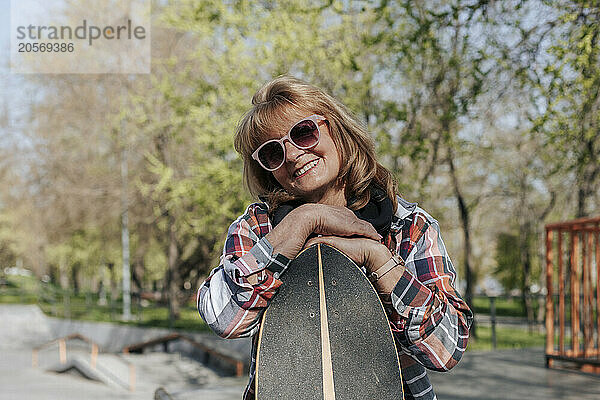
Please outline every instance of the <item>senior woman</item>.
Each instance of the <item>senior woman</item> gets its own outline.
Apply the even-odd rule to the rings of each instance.
[[[254,381],[256,345],[261,315],[285,281],[285,272],[290,262],[304,248],[316,243],[325,243],[334,246],[362,266],[383,301],[399,353],[406,399],[434,399],[435,395],[424,368],[447,372],[460,360],[466,347],[472,314],[454,287],[456,273],[441,237],[438,222],[414,203],[410,203],[398,196],[392,176],[376,159],[373,141],[365,130],[341,103],[317,87],[289,76],[281,76],[269,82],[254,95],[251,108],[239,124],[235,137],[235,147],[244,159],[244,179],[251,193],[262,201],[248,206],[245,212],[229,226],[220,265],[212,271],[198,291],[198,309],[201,316],[216,333],[225,338],[254,337],[249,382],[243,399],[254,399]]]

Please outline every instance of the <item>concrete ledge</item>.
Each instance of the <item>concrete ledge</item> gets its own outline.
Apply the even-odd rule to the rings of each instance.
[[[248,363],[251,349],[251,338],[235,339],[223,339],[211,333],[203,333],[183,332],[161,328],[144,328],[113,323],[84,321],[54,318],[45,316],[37,305],[0,305],[0,347],[19,348],[31,348],[56,338],[78,333],[90,339],[98,344],[101,352],[120,353],[124,347],[150,340],[173,333],[181,333],[221,353]],[[190,346],[180,341],[169,345],[169,351],[180,351],[187,354],[194,354],[190,350]]]

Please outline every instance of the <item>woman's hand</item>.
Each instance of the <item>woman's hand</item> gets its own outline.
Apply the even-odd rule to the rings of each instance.
[[[344,237],[355,236],[360,236],[379,241],[382,237],[370,223],[357,217],[354,212],[346,207],[323,205],[325,204],[306,204],[298,208],[306,207],[302,211],[309,215],[313,224],[310,232],[326,236],[340,236]]]
[[[313,238],[307,241],[305,247],[309,247],[318,243],[326,244],[334,247],[342,252],[354,261],[358,266],[365,266],[368,273],[375,271],[393,256],[387,247],[379,242],[371,239],[363,238],[348,238],[333,236],[322,236]]]
[[[375,243],[382,238],[370,223],[360,219],[348,208],[321,204],[310,203],[301,206],[293,210],[270,232],[266,236],[273,247],[275,253],[279,253],[291,259],[295,258],[302,249],[308,237],[314,233],[329,236],[347,237],[356,236],[368,239]]]

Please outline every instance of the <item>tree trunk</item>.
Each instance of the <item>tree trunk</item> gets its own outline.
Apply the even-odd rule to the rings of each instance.
[[[79,275],[80,264],[77,262],[72,265],[71,272],[71,279],[74,296],[79,294],[79,279],[78,281]]]
[[[169,215],[169,236],[168,259],[167,286],[167,292],[169,312],[169,328],[173,327],[174,323],[180,316],[180,307],[178,295],[179,293],[179,281],[180,283],[178,265],[179,253],[176,240],[176,229],[173,217]]]
[[[587,190],[582,186],[585,184],[580,184],[580,185],[577,192],[577,213],[576,218],[581,218],[586,216],[586,200],[587,196],[586,194]]]
[[[145,270],[145,267],[143,258],[137,258],[132,265],[132,281],[134,284],[133,291],[139,295],[143,290],[143,282]]]
[[[66,269],[66,260],[62,256],[60,261],[59,268],[59,279],[61,288],[64,290],[68,289],[69,285],[69,280],[68,275]]]
[[[471,246],[470,231],[470,213],[461,190],[454,164],[453,157],[453,153],[449,147],[447,161],[453,186],[455,196],[457,200],[464,238],[463,249],[463,254],[466,279],[466,283],[465,300],[471,309],[474,310],[473,299],[473,291],[474,279],[472,269],[470,263]],[[471,326],[471,334],[473,338],[477,337],[475,320]]]
[[[169,328],[173,328],[175,320],[180,317],[179,286],[181,280],[179,269],[180,259],[179,261],[180,254],[177,244],[177,231],[175,218],[171,210],[165,209],[163,213],[167,219],[167,230],[166,234],[168,243],[167,250],[166,248],[168,266],[166,274],[165,285],[163,289],[163,294],[166,294],[169,312]],[[171,165],[168,149],[169,137],[169,133],[166,131],[155,138],[155,146],[159,155],[159,159],[167,166]]]
[[[530,283],[531,261],[530,253],[529,248],[529,244],[525,243],[523,250],[522,256],[523,262],[523,279],[521,287],[521,292],[522,302],[526,310],[527,320],[530,330],[534,321],[534,313],[532,301],[530,291]]]
[[[111,320],[114,320],[116,317],[116,301],[118,298],[119,292],[117,283],[115,279],[114,263],[108,263],[107,268],[109,272],[110,288],[110,300],[109,304]]]
[[[527,221],[520,225],[519,242],[520,250],[519,250],[522,268],[521,295],[522,304],[526,311],[527,321],[530,329],[534,320],[534,312],[530,294],[531,278],[531,252],[530,250],[531,224]],[[521,207],[524,207],[524,199],[521,205]]]

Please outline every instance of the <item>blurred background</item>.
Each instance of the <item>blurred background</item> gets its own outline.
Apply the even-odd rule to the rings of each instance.
[[[0,77],[0,303],[38,304],[46,316],[198,331],[208,330],[195,311],[195,292],[209,272],[217,266],[228,226],[252,200],[242,185],[242,162],[233,149],[233,133],[254,92],[273,77],[288,73],[320,86],[346,104],[373,135],[381,162],[395,174],[403,198],[418,203],[440,221],[443,236],[458,273],[458,286],[479,317],[468,350],[540,346],[544,344],[544,224],[599,214],[600,168],[600,9],[597,1],[479,1],[475,0],[401,1],[162,1],[152,1],[152,70],[150,74],[11,75],[5,58]],[[2,0],[2,25],[9,25],[9,1]],[[2,32],[2,54],[8,54],[8,32]],[[499,323],[492,341],[492,319]]]

